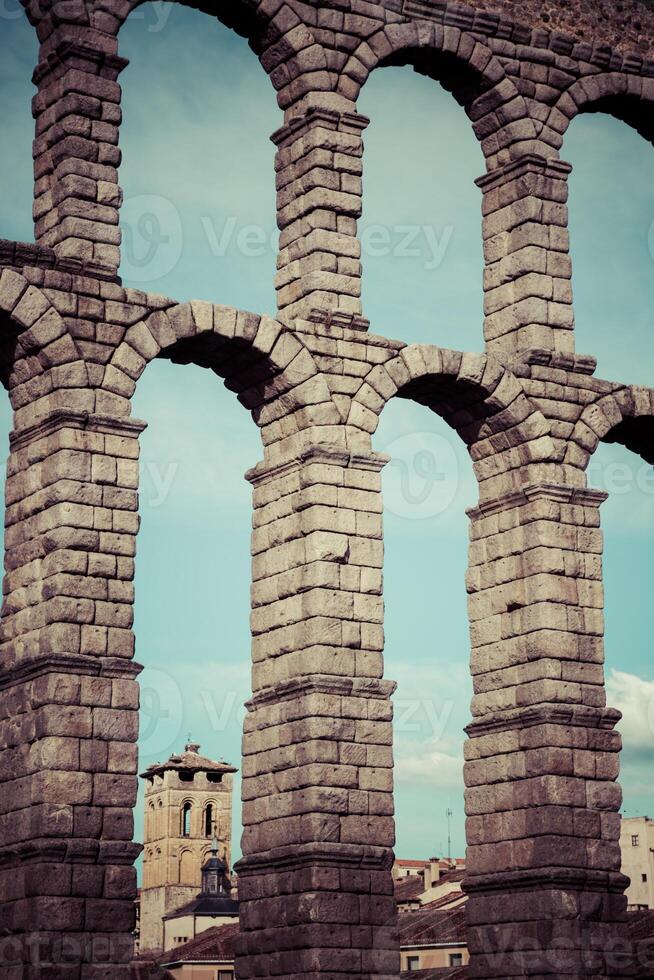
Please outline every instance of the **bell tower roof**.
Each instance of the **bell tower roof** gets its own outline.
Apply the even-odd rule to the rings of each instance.
[[[200,755],[200,743],[188,742],[185,747],[184,752],[177,754],[173,753],[165,763],[156,762],[141,774],[141,778],[148,779],[156,775],[160,775],[167,771],[175,771],[191,773],[200,772],[234,774],[239,770],[223,760],[216,761]]]

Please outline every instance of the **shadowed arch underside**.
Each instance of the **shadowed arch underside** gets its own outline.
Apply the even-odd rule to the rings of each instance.
[[[413,345],[403,349],[396,358],[371,370],[353,401],[348,423],[372,434],[376,431],[380,414],[389,399],[396,396],[414,400],[440,415],[458,434],[468,448],[480,486],[481,497],[494,493],[500,483],[508,477],[510,486],[516,489],[526,481],[524,468],[532,464],[549,464],[555,455],[547,419],[530,402],[516,378],[495,359],[487,355],[457,352],[428,345]]]
[[[211,370],[225,380],[226,387],[235,392],[240,402],[250,411],[261,430],[265,445],[283,438],[279,419],[295,414],[297,423],[294,431],[313,422],[336,425],[340,418],[324,379],[317,370],[313,356],[299,338],[281,323],[270,318],[204,302],[190,302],[152,314],[149,318],[130,327],[105,372],[104,388],[127,400],[133,395],[137,381],[149,361],[156,357],[167,358],[177,363],[192,363]]]
[[[585,408],[571,436],[566,453],[566,460],[585,470],[600,442],[619,443],[643,458],[647,462],[654,463],[654,389],[637,386],[627,386],[602,397]]]

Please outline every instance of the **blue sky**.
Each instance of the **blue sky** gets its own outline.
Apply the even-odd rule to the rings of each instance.
[[[122,130],[125,246],[122,272],[126,284],[183,299],[194,297],[274,313],[274,149],[268,137],[282,122],[272,88],[245,42],[198,12],[159,4],[140,7],[121,33],[121,53],[132,61],[122,76],[125,120]],[[207,753],[239,763],[242,716],[249,683],[249,566],[250,490],[242,475],[262,454],[257,428],[212,373],[158,361],[145,371],[134,401],[134,414],[150,422],[142,442],[142,524],[137,565],[137,657],[146,667],[143,677],[142,766],[168,755],[191,733]],[[453,848],[460,855],[464,847],[461,767],[463,728],[469,717],[468,639],[463,580],[466,562],[467,508],[476,500],[468,456],[450,429],[420,406],[398,401],[386,408],[374,445],[394,458],[385,473],[387,676],[399,681],[396,703],[398,850],[404,857],[425,857],[446,851],[446,808],[454,809]],[[484,170],[481,155],[466,118],[452,98],[435,83],[404,68],[376,71],[362,93],[359,109],[373,119],[366,136],[364,218],[364,306],[374,331],[411,342],[430,342],[461,349],[481,349],[480,193],[472,182]],[[586,116],[571,126],[562,156],[573,164],[571,213],[578,351],[599,356],[598,375],[654,385],[654,193],[651,147],[625,126],[605,116]],[[654,815],[653,762],[654,674],[649,653],[646,591],[652,580],[653,471],[618,447],[602,447],[593,464],[590,483],[613,491],[602,513],[606,533],[607,669],[610,703],[623,709],[625,811]],[[4,188],[1,236],[31,239],[30,78],[37,52],[32,30],[19,15],[4,22],[0,79],[5,94],[0,159]]]

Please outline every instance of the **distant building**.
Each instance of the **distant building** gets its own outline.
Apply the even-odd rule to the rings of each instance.
[[[406,859],[396,859],[392,871],[394,880],[399,880],[408,877],[423,875],[426,863],[424,860]],[[435,858],[433,860],[439,860]]]
[[[627,892],[628,908],[633,911],[638,910],[654,909],[654,822],[648,817],[622,818],[620,842],[622,861],[622,872],[632,880]]]
[[[465,967],[469,960],[466,936],[466,912],[464,904],[445,909],[438,907],[438,903],[424,905],[420,911],[407,912],[399,915],[399,928],[402,971],[411,973],[428,970]]]
[[[238,902],[232,898],[232,888],[225,863],[218,857],[219,841],[214,837],[210,856],[202,867],[202,888],[194,900],[163,917],[164,950],[168,950],[188,942],[212,927],[238,922],[239,910]]]
[[[458,905],[443,908],[438,900],[412,911],[400,912],[398,920],[401,962],[400,980],[448,980],[468,980],[467,964],[469,960],[466,942],[466,921],[465,894]],[[208,929],[192,940],[151,959],[165,975],[180,980],[234,980],[234,945],[240,926],[236,923]],[[627,933],[635,948],[640,971],[635,974],[641,980],[651,980],[654,975],[651,968],[654,963],[654,911],[638,911],[629,913],[627,920]],[[163,980],[163,974],[156,975],[156,980]],[[152,980],[148,975],[144,980]],[[402,880],[397,887],[404,885]]]
[[[233,775],[237,770],[225,762],[212,760],[199,755],[199,744],[188,743],[181,755],[172,754],[166,763],[152,765],[141,775],[145,782],[145,819],[143,869],[140,899],[140,928],[139,947],[141,953],[164,949],[164,918],[197,899],[203,866],[209,857],[214,834],[218,842],[218,857],[229,869],[231,858]]]
[[[399,928],[401,951],[401,970],[419,978],[442,977],[446,980],[459,980],[458,966],[469,963],[465,938],[465,908],[443,910],[426,906],[420,912],[402,913],[399,917]],[[234,980],[234,942],[238,934],[238,923],[209,929],[187,943],[157,956],[156,962],[173,977],[182,980]]]
[[[158,962],[176,980],[230,980],[234,980],[234,941],[239,931],[238,923],[212,928],[179,948],[167,952],[158,958]]]
[[[456,868],[465,870],[466,863],[465,858],[443,858],[433,857],[428,860],[403,859],[397,858],[393,864],[392,873],[393,879],[396,881],[406,877],[416,876],[420,876],[424,877],[428,866],[438,866],[441,872]]]
[[[428,970],[416,972],[412,971],[403,971],[400,975],[400,980],[468,980],[468,974],[467,967],[455,967],[453,968],[436,968]]]
[[[396,860],[393,869],[395,895],[399,911],[416,910],[429,903],[439,902],[439,907],[447,907],[465,902],[466,897],[462,890],[462,882],[465,876],[465,861],[461,859],[452,860],[432,858],[428,861],[416,861]]]

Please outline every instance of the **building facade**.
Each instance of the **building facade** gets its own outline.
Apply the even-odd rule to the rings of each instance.
[[[648,817],[622,818],[620,843],[622,858],[622,872],[631,880],[627,890],[628,909],[634,910],[654,909],[654,822]]]
[[[210,855],[202,868],[202,887],[194,900],[163,916],[163,933],[164,951],[186,943],[208,929],[222,925],[228,925],[238,921],[239,910],[238,903],[232,896],[232,887],[225,861],[219,857],[220,843],[214,835]]]
[[[159,962],[169,976],[179,980],[234,980],[234,946],[238,931],[238,923],[234,924],[212,927],[195,938],[160,957]]]
[[[439,907],[450,906],[465,902],[467,896],[462,890],[462,884],[465,877],[465,860],[461,859],[452,860],[432,858],[427,861],[410,861],[396,860],[393,868],[394,892],[399,911],[417,910],[428,904],[439,903]]]
[[[196,899],[203,874],[203,866],[210,856],[214,835],[217,841],[218,855],[229,869],[231,858],[233,774],[237,771],[227,763],[214,761],[199,755],[200,745],[189,743],[180,755],[173,754],[165,763],[152,765],[142,775],[145,785],[145,806],[143,871],[140,910],[140,952],[165,948],[164,918]]]
[[[446,909],[438,908],[437,903],[426,905],[422,910],[400,914],[399,921],[401,960],[401,972],[410,972],[466,966],[470,960],[466,940],[466,911],[464,906]]]

